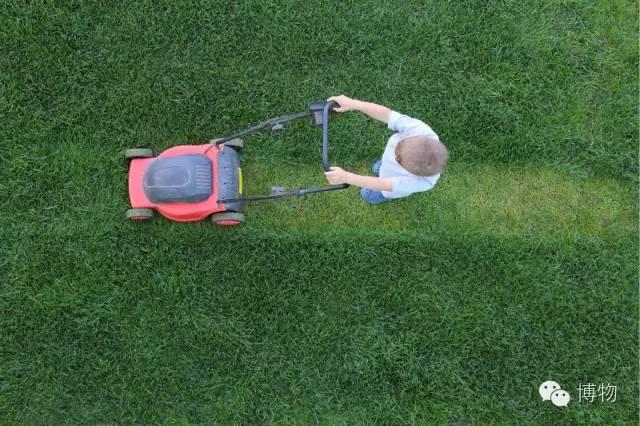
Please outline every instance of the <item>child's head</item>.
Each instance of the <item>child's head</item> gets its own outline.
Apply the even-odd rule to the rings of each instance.
[[[436,137],[428,136],[414,136],[401,140],[395,148],[396,161],[403,167],[414,175],[423,176],[432,176],[441,173],[448,159],[448,153],[447,149]]]

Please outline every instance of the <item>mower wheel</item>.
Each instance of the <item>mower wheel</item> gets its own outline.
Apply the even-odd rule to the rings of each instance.
[[[235,226],[245,222],[245,215],[240,212],[222,212],[211,215],[211,222],[216,225],[225,226]]]
[[[126,160],[130,160],[140,158],[149,158],[153,157],[153,153],[151,149],[143,148],[136,148],[132,149],[127,149],[125,153],[125,158]]]
[[[224,145],[233,148],[237,151],[240,152],[243,148],[243,140],[239,138],[237,138],[226,142],[222,144]]]
[[[154,215],[153,209],[146,209],[129,209],[126,214],[127,218],[133,221],[146,221],[152,219]]]

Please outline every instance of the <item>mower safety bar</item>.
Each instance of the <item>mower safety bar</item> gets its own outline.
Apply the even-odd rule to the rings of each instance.
[[[346,187],[342,185],[328,185],[326,186],[311,188],[302,188],[289,191],[284,191],[269,195],[247,196],[219,200],[218,202],[224,204],[228,203],[260,201],[265,200],[281,198],[293,196],[305,196],[308,194],[331,191],[343,189]]]

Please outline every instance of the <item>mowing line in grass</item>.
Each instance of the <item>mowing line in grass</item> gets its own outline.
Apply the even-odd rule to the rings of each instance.
[[[549,169],[538,168],[516,169],[454,164],[449,167],[436,187],[430,192],[415,195],[407,199],[371,207],[362,202],[356,189],[292,200],[246,205],[250,220],[264,227],[287,228],[302,227],[319,230],[341,228],[380,230],[412,230],[417,233],[443,229],[459,229],[482,230],[498,234],[528,234],[537,233],[570,236],[585,235],[596,237],[614,237],[635,232],[635,202],[630,189],[618,181],[608,178],[577,179]],[[245,169],[248,194],[269,191],[269,183],[294,187],[322,183],[321,172],[317,166],[309,165],[294,169],[289,167],[276,169],[258,164],[246,164]],[[358,167],[359,172],[366,173],[366,167]]]

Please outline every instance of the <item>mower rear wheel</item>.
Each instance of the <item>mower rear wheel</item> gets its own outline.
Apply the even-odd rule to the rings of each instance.
[[[135,148],[131,149],[127,149],[125,153],[125,158],[126,160],[130,160],[140,158],[149,158],[153,157],[153,153],[151,149],[143,148]]]
[[[153,209],[146,209],[129,209],[126,215],[128,219],[135,221],[144,221],[152,219],[154,215]]]
[[[245,215],[240,212],[222,212],[211,215],[211,222],[216,225],[225,226],[235,226],[245,222]]]

